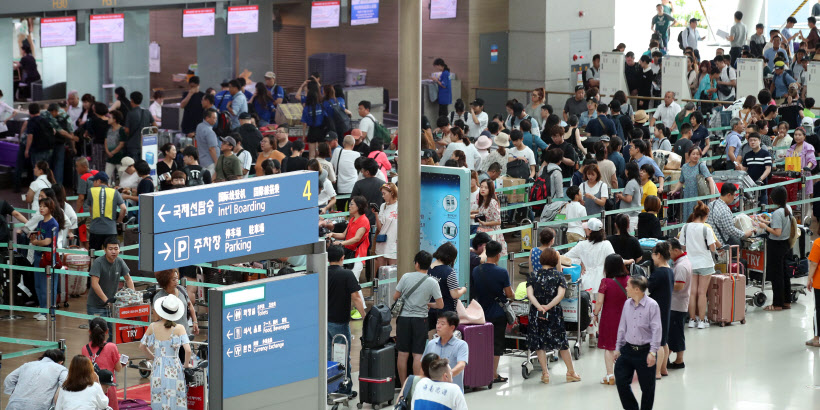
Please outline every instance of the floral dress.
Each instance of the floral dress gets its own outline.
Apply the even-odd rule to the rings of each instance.
[[[156,410],[187,410],[187,388],[182,364],[179,358],[179,349],[190,342],[187,335],[178,336],[172,335],[170,340],[163,341],[157,340],[154,333],[143,337],[141,343],[152,348],[155,356],[152,366],[151,383],[151,409]]]
[[[530,350],[565,350],[569,348],[563,316],[563,312],[559,304],[550,309],[546,320],[537,318],[538,310],[532,305],[530,306],[529,319],[529,325],[527,333],[527,341]],[[541,305],[546,305],[557,296],[559,287],[568,288],[562,273],[553,268],[548,269],[541,269],[534,273],[530,274],[527,280],[527,287],[532,287],[534,296]]]
[[[531,267],[531,272],[537,272],[541,270],[542,266],[540,262],[540,258],[542,254],[542,250],[537,247],[532,249],[530,257]]]
[[[485,207],[483,206],[479,206],[478,211],[478,215],[482,215],[486,217],[486,222],[501,221],[501,216],[499,203],[494,197],[490,202],[489,206]],[[502,245],[502,250],[501,257],[505,256],[507,253],[507,245],[503,234],[490,234],[491,239],[498,242]],[[501,229],[500,225],[492,226],[480,226],[477,228],[477,232],[489,232]]]
[[[700,162],[697,166],[692,166],[688,163],[681,165],[681,173],[678,181],[684,185],[682,198],[693,198],[698,196],[697,175],[701,174],[704,178],[708,178],[712,176],[704,162]],[[685,202],[683,205],[683,209],[681,217],[681,222],[686,222],[693,210],[697,202]]]

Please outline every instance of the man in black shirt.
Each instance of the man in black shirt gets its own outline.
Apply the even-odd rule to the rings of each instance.
[[[552,143],[547,149],[559,148],[564,152],[564,156],[559,165],[561,169],[563,179],[571,178],[573,176],[578,158],[575,148],[568,142],[564,141],[564,129],[560,126],[552,126],[549,133],[552,141]],[[569,186],[569,182],[565,182],[564,187]]]
[[[130,136],[126,144],[126,155],[132,158],[140,158],[142,150],[142,130],[147,127],[157,125],[149,111],[141,106],[143,100],[143,96],[141,92],[135,91],[130,94],[130,98],[132,107],[127,116],[125,125],[126,133]]]
[[[482,263],[482,259],[486,259],[484,253],[486,244],[491,241],[491,237],[486,232],[478,232],[472,241],[471,245],[469,262],[470,264],[470,272],[471,272]],[[470,289],[473,289],[472,279],[472,275],[470,275]]]
[[[6,222],[9,215],[13,216],[17,220],[22,223],[26,223],[27,219],[19,212],[14,209],[14,207],[4,200],[0,200],[0,214],[3,218],[2,223],[0,223],[0,242],[4,243],[8,243],[11,238],[8,230],[9,226]],[[2,253],[7,255],[7,252],[2,252]]]
[[[25,150],[25,157],[31,159],[33,165],[40,161],[44,161],[49,162],[52,155],[52,150],[55,143],[55,132],[47,120],[40,115],[40,107],[38,103],[31,103],[29,106],[29,113],[31,117],[28,121],[26,130],[27,138]]]
[[[634,96],[638,94],[638,89],[639,77],[641,70],[640,65],[636,63],[635,58],[635,54],[631,51],[626,54],[625,61],[625,77],[629,94],[630,95]]]
[[[331,353],[333,344],[332,337],[340,334],[347,337],[347,342],[351,342],[351,335],[349,323],[351,317],[350,310],[351,302],[362,318],[366,314],[358,280],[352,271],[343,268],[344,260],[344,247],[334,244],[327,249],[327,254],[329,263],[328,272],[328,285],[327,289],[328,301],[327,305],[328,319],[327,327],[328,331],[327,354],[329,360],[331,360]],[[356,393],[352,391],[352,383],[341,387],[340,392],[355,397]],[[348,354],[346,369],[348,379],[350,376],[350,363]]]
[[[180,103],[180,107],[184,109],[180,127],[182,132],[189,135],[188,137],[193,138],[198,124],[202,122],[204,113],[202,101],[204,93],[200,91],[200,80],[198,76],[192,76],[188,81],[189,90],[183,94],[183,99]]]
[[[254,163],[260,150],[260,143],[263,136],[255,124],[250,113],[240,113],[239,118],[240,126],[238,130],[242,140],[242,147],[251,154],[251,157]],[[250,172],[254,172],[254,167],[252,167]]]
[[[650,66],[651,58],[646,55],[642,55],[640,61],[640,65],[637,86],[637,96],[650,97],[652,94],[652,84],[655,79],[655,74]],[[644,99],[638,101],[638,110],[644,110],[649,108],[649,100],[642,100]]]
[[[283,172],[290,172],[302,170],[306,170],[307,168],[308,159],[302,156],[304,149],[304,142],[301,140],[295,140],[291,146],[291,156],[286,157],[283,161],[282,166]]]
[[[361,172],[364,178],[356,182],[353,187],[351,193],[351,198],[357,196],[363,196],[367,200],[368,204],[374,204],[379,207],[384,201],[381,191],[381,187],[385,182],[375,176],[379,173],[379,165],[373,158],[364,158],[361,162]],[[369,205],[366,213],[371,225],[376,225],[376,217]]]
[[[681,125],[679,132],[680,132],[680,137],[675,143],[673,147],[673,152],[681,156],[683,163],[688,163],[688,154],[689,150],[694,144],[691,139],[692,134],[693,130],[691,123],[685,123]]]
[[[181,169],[186,175],[186,186],[196,186],[206,184],[210,184],[212,180],[210,173],[207,169],[203,169],[199,164],[198,159],[198,152],[195,146],[188,146],[183,151],[183,161],[186,166]]]

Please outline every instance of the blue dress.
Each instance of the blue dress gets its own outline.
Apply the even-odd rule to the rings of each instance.
[[[711,174],[703,161],[696,166],[692,166],[687,162],[681,166],[681,172],[679,180],[680,183],[684,184],[682,197],[687,198],[693,198],[698,196],[697,179],[697,175],[701,174],[705,178],[711,177]],[[686,222],[691,214],[697,202],[692,201],[683,203],[682,217],[681,222]]]
[[[531,273],[537,272],[541,270],[542,266],[540,262],[540,257],[543,251],[537,247],[532,249],[530,258],[531,266]]]
[[[187,387],[182,364],[179,358],[179,349],[190,342],[187,334],[180,336],[173,335],[169,340],[163,341],[156,340],[154,333],[143,337],[141,343],[152,348],[155,356],[152,364],[151,383],[151,406],[153,410],[187,410]]]

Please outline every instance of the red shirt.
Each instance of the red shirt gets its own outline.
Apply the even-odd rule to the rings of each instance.
[[[354,238],[359,228],[364,228],[365,232],[360,242],[357,244],[344,245],[347,249],[354,250],[357,258],[366,256],[370,245],[369,242],[369,233],[371,225],[366,215],[362,215],[357,218],[349,220],[345,241]]]
[[[117,347],[115,343],[109,343],[111,342],[105,344],[102,350],[96,358],[96,363],[101,370],[110,370],[116,378],[116,365],[120,359],[120,355]],[[99,348],[98,346],[90,346],[90,343],[82,346],[81,354],[91,359],[93,356],[97,355]],[[89,355],[88,348],[85,346],[89,346],[91,351],[91,355]]]

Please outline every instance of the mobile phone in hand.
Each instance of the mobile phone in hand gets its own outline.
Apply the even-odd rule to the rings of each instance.
[[[539,311],[537,315],[537,318],[545,320],[549,319],[548,318],[548,312],[543,312]]]
[[[126,365],[128,364],[129,356],[122,354],[120,356],[120,363],[124,365]]]

